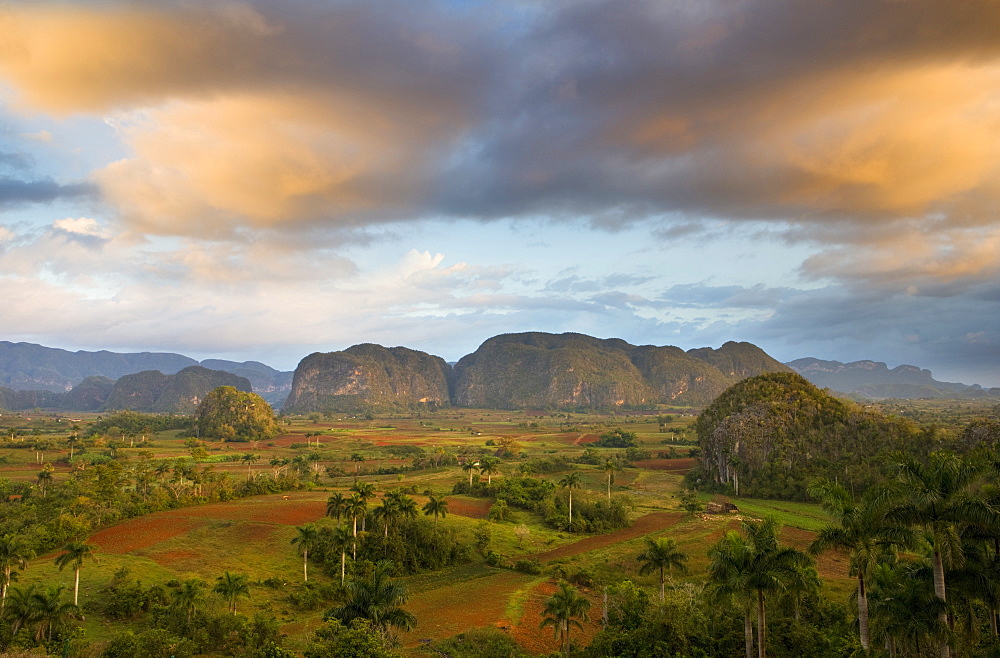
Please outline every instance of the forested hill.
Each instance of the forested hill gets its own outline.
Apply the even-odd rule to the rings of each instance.
[[[732,489],[742,495],[768,497],[806,499],[805,488],[813,478],[820,476],[862,489],[879,479],[879,456],[897,450],[924,453],[938,446],[932,432],[921,430],[907,421],[864,409],[856,404],[833,397],[795,373],[772,373],[746,379],[729,388],[701,413],[696,423],[701,459],[700,468],[690,474],[691,483]]]

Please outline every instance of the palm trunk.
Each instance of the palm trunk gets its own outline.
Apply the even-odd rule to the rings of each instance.
[[[75,571],[75,576],[74,599],[74,605],[78,605],[79,580],[80,571],[79,566]]]
[[[569,495],[568,503],[569,513],[569,520],[570,530],[572,530],[572,491],[570,488]]]
[[[308,582],[307,566],[307,562],[308,550],[304,548],[303,553],[303,564],[304,582]]]
[[[866,584],[864,578],[859,568],[858,581],[858,591],[857,593],[859,617],[860,642],[865,652],[869,652],[870,644],[869,617]]]
[[[990,621],[991,633],[995,639],[998,635],[998,628],[997,611],[995,608],[991,608],[990,613]]]
[[[341,574],[342,578],[341,581],[342,587],[345,583],[346,567],[346,547],[342,551],[342,565]]]
[[[4,581],[2,587],[2,592],[0,592],[0,610],[5,609],[5,603],[11,579],[11,568],[9,565],[5,567],[4,574]]]
[[[933,577],[935,594],[942,602],[946,602],[946,598],[945,577],[941,552],[936,549],[933,554]],[[942,639],[939,648],[941,658],[950,658],[950,648],[947,639]],[[940,615],[940,620],[943,628],[947,626],[948,620],[947,611],[943,609]]]
[[[665,583],[664,572],[663,567],[660,567],[660,600],[661,606],[665,601]]]
[[[762,590],[758,590],[758,658],[766,658],[766,627],[765,604],[764,594]]]
[[[608,501],[610,504],[611,500],[611,483],[612,475],[609,471],[608,476],[607,491]]]
[[[753,634],[750,607],[748,606],[745,611],[744,629],[745,635],[745,658],[753,658]]]

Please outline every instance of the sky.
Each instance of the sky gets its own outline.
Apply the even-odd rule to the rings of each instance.
[[[522,0],[157,0],[53,2],[0,2],[0,338],[76,350],[171,351],[199,358],[252,359],[290,370],[306,355],[367,342],[418,349],[455,361],[496,334],[527,331],[570,332],[687,349],[749,340],[783,362],[806,356],[847,362],[866,359],[930,368],[937,379],[1000,387],[1000,4],[995,0]]]

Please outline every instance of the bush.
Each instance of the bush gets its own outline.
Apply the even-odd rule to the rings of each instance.
[[[452,658],[520,658],[528,656],[511,636],[496,628],[483,628],[471,630],[453,637],[433,643],[429,647],[439,655],[446,655]]]
[[[543,564],[536,558],[527,558],[516,561],[513,567],[515,571],[522,573],[533,575],[540,575],[543,571]]]

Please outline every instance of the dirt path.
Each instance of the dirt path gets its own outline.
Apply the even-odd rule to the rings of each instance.
[[[633,539],[662,530],[677,524],[684,518],[684,514],[680,512],[654,512],[639,518],[629,527],[606,534],[586,537],[577,542],[570,544],[542,553],[532,556],[544,562],[571,556],[601,548]]]

